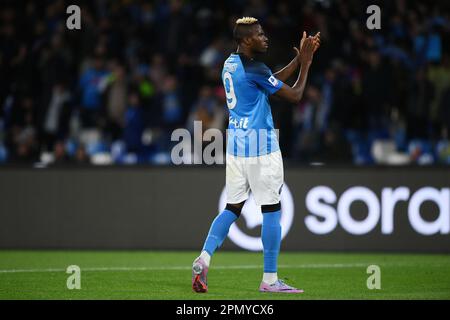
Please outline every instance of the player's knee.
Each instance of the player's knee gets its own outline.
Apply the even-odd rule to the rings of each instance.
[[[269,213],[279,211],[281,210],[281,203],[279,202],[275,204],[266,205],[262,205],[261,208],[262,213]]]
[[[245,203],[245,201],[240,203],[234,204],[227,203],[229,204],[227,204],[225,209],[232,212],[239,218],[243,207]]]

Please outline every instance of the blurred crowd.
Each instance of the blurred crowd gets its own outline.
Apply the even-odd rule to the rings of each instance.
[[[284,158],[297,163],[411,164],[450,164],[450,3],[446,1],[395,0],[391,1],[337,0],[294,1],[244,0],[215,1],[111,0],[70,1],[0,0],[0,163],[54,163],[133,164],[137,163],[170,164],[171,134],[175,128],[193,129],[193,120],[201,120],[203,129],[214,128],[226,130],[228,115],[220,75],[224,60],[236,47],[232,39],[232,30],[236,19],[244,15],[258,17],[270,40],[269,54],[262,58],[274,72],[293,59],[303,29],[312,34],[320,30],[323,44],[315,56],[303,101],[293,106],[273,97],[271,103],[276,127],[280,129],[280,143]],[[81,7],[81,30],[68,30],[66,7],[75,3]],[[366,7],[375,3],[381,7],[381,30],[368,30]]]

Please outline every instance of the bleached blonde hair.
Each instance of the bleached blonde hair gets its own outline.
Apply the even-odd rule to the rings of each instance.
[[[236,20],[236,22],[237,25],[249,25],[254,24],[258,22],[258,19],[257,19],[253,17],[243,17]]]

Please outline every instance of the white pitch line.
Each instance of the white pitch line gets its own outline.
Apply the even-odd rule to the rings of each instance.
[[[158,267],[92,267],[80,268],[81,271],[94,272],[123,271],[153,271],[176,270],[191,270],[191,266],[162,266]],[[279,265],[279,268],[302,269],[334,268],[343,268],[366,267],[370,265],[370,263],[357,263],[355,264],[311,264],[289,265]],[[35,273],[58,272],[65,272],[67,269],[57,268],[48,268],[46,269],[10,269],[0,270],[0,273]],[[260,265],[231,265],[227,266],[223,265],[213,266],[211,268],[216,270],[241,269],[262,269],[262,264]]]

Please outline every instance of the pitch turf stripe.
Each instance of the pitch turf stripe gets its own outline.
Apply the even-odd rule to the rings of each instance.
[[[81,267],[81,271],[94,272],[125,271],[153,271],[176,270],[191,270],[191,266],[161,266],[159,267],[87,267],[85,268]],[[336,268],[343,268],[366,267],[371,263],[358,263],[354,264],[312,264],[290,265],[279,265],[279,268],[293,269]],[[59,268],[49,268],[47,269],[12,269],[0,270],[0,273],[35,273],[58,272],[65,272],[67,269]],[[263,265],[235,265],[223,266],[217,266],[211,267],[216,270],[250,269],[261,269]]]

